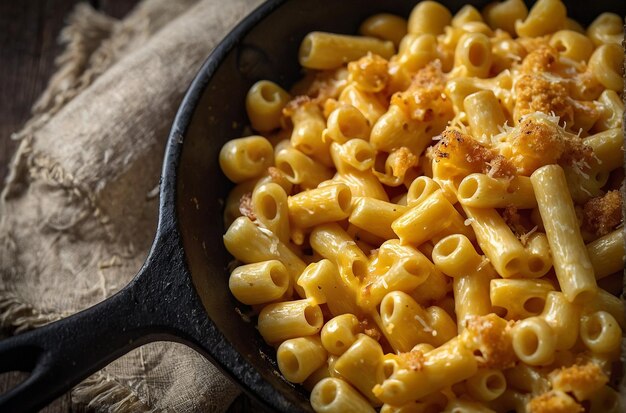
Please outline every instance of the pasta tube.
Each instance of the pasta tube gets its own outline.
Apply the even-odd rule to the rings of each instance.
[[[592,265],[580,232],[572,200],[568,193],[567,184],[562,168],[557,165],[547,165],[536,170],[531,176],[531,180],[537,200],[539,209],[552,254],[556,274],[562,291],[570,302],[581,303],[591,300],[597,291],[597,287]]]
[[[279,368],[284,377],[289,381],[293,383],[302,383],[316,370],[326,362],[327,356],[326,350],[322,347],[319,336],[313,336],[309,337],[300,337],[284,341],[278,348],[276,355]]]
[[[485,174],[477,173],[466,176],[460,183],[457,194],[460,203],[467,206],[479,208],[502,208],[513,206],[522,209],[528,209],[536,207],[537,205],[530,178],[523,176],[518,176],[512,179],[493,178]]]
[[[477,363],[470,350],[466,348],[459,339],[454,338],[443,345],[425,354],[423,363],[419,363],[421,368],[411,368],[402,361],[398,359],[398,366],[385,374],[385,378],[382,384],[374,386],[374,393],[382,402],[400,405],[418,399],[452,384],[466,379],[474,375],[477,370]]]
[[[229,281],[229,288],[234,296],[242,303],[250,305],[270,302],[280,298],[286,294],[291,286],[290,284],[291,280],[288,271],[280,261],[273,260],[263,262],[245,265],[237,267],[231,274]]]
[[[357,339],[361,329],[359,321],[354,314],[343,314],[333,318],[327,322],[322,329],[321,334],[321,342],[325,349],[330,353],[338,356],[344,353]]]
[[[411,208],[392,223],[392,229],[398,236],[403,243],[410,243],[417,246],[433,237],[451,224],[453,218],[460,215],[445,197],[442,191],[436,191],[422,202]]]
[[[261,311],[258,318],[258,328],[260,333],[266,342],[271,344],[280,343],[288,339],[307,336],[311,336],[318,333],[321,329],[323,325],[323,317],[322,312],[319,306],[312,304],[309,300],[304,299],[266,305]]]
[[[489,314],[491,310],[491,302],[489,294],[490,288],[490,280],[496,276],[491,264],[478,254],[468,238],[457,233],[444,238],[435,245],[432,255],[436,268],[453,278],[454,305],[459,333],[465,328],[465,322],[469,317]]]
[[[333,315],[338,315],[347,313],[356,314],[362,313],[356,303],[357,297],[357,287],[355,281],[351,282],[341,276],[336,266],[332,262],[327,259],[323,260],[309,264],[302,273],[298,280],[298,284],[304,291],[305,297],[315,304],[327,304],[330,311]]]
[[[273,153],[273,148],[269,141],[261,136],[250,136],[250,137],[235,139],[228,141],[222,148],[219,155],[219,160],[220,166],[225,175],[233,182],[240,183],[251,178],[260,177],[266,169],[272,165],[274,160]]]
[[[394,204],[368,197],[361,197],[355,200],[349,220],[352,224],[384,239],[390,239],[397,238],[391,227],[392,223],[408,209],[401,205]]]
[[[262,80],[255,83],[249,90],[246,97],[246,111],[252,125],[253,129],[262,132],[270,131],[279,127],[282,116],[282,111],[284,107],[290,99],[290,95],[276,83],[266,80]]]
[[[360,334],[357,340],[339,357],[334,365],[334,370],[343,378],[368,398],[373,405],[378,406],[382,404],[374,394],[372,390],[374,386],[381,382],[382,378],[379,366],[383,358],[383,352],[379,343],[370,337],[364,334]]]
[[[270,232],[262,229],[256,225],[247,217],[240,217],[235,220],[226,233],[223,238],[224,244],[227,250],[237,259],[245,263],[253,263],[270,260],[277,260],[283,263],[289,272],[292,281],[292,285],[296,285],[298,278],[306,266],[304,262],[274,235]],[[303,291],[298,289],[298,293],[303,297]]]
[[[350,188],[346,184],[339,183],[301,192],[288,198],[288,206],[289,218],[297,227],[304,228],[312,227],[323,223],[339,221],[349,216],[352,197]]]
[[[395,52],[393,43],[389,41],[384,41],[370,37],[341,35],[337,34],[321,32],[311,32],[302,41],[299,52],[299,59],[301,66],[312,69],[333,69],[341,66],[351,61],[356,60],[370,52],[377,54],[385,58],[390,58]]]
[[[315,385],[310,396],[311,405],[317,413],[332,413],[336,412],[355,413],[375,413],[375,409],[370,404],[370,403],[345,381],[338,378],[325,378]]]
[[[336,223],[329,223],[315,227],[310,235],[309,241],[312,248],[322,256],[330,260],[336,264],[343,277],[351,284],[355,277],[359,279],[363,278],[367,273],[367,258],[351,237]]]

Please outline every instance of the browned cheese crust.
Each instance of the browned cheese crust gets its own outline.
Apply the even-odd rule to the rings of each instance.
[[[583,407],[572,398],[563,392],[553,390],[533,398],[528,404],[527,408],[529,413],[578,413],[584,411]]]
[[[248,218],[253,221],[257,219],[254,213],[253,208],[252,197],[250,192],[249,192],[242,195],[239,202],[239,210],[242,215]]]
[[[512,322],[509,322],[492,313],[484,316],[473,316],[466,319],[466,329],[463,333],[463,337],[465,344],[474,349],[479,368],[489,368],[501,370],[512,367],[515,363],[515,354],[512,347],[511,326]]]
[[[515,176],[516,172],[514,165],[508,160],[504,156],[500,155],[494,150],[487,148],[474,139],[469,135],[461,132],[455,129],[448,128],[441,134],[442,138],[434,149],[435,162],[446,161],[450,161],[461,167],[464,176],[473,173],[483,173],[498,178],[511,177]]]
[[[449,120],[453,119],[454,113],[451,101],[447,97],[444,92],[446,80],[445,75],[442,71],[439,63],[430,63],[415,74],[408,89],[402,92],[395,93],[391,98],[390,105],[396,105],[402,109],[411,119],[426,122],[433,122],[434,126],[432,131],[426,131],[435,134],[440,132]]]
[[[423,352],[420,350],[413,350],[409,352],[399,353],[398,357],[404,367],[413,371],[422,371],[426,359]]]
[[[597,364],[589,362],[585,364],[576,364],[553,371],[550,375],[551,382],[553,387],[568,392],[575,390],[580,390],[588,393],[596,391],[602,387],[608,382],[608,378]]]
[[[590,162],[593,155],[592,149],[588,146],[576,135],[563,131],[558,125],[542,121],[537,118],[530,116],[523,120],[511,133],[509,140],[512,151],[510,159],[520,174],[528,176],[538,168],[542,166],[557,163],[563,166],[578,163],[584,164]]]
[[[378,92],[382,90],[386,87],[389,78],[388,67],[388,61],[381,57],[371,53],[370,53],[356,61],[350,62],[348,65],[349,79],[356,82],[364,90],[370,92]]]
[[[612,231],[615,227],[621,223],[622,219],[622,201],[620,192],[617,190],[608,191],[604,196],[595,197],[586,202],[584,206],[583,225],[584,229],[599,236],[605,235]]]

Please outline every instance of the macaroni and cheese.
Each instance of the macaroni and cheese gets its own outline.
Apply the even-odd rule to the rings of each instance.
[[[419,1],[407,19],[387,13],[365,19],[357,36],[312,32],[302,40],[299,58],[308,75],[288,92],[268,79],[257,82],[249,91],[245,104],[252,129],[250,135],[227,142],[218,159],[226,176],[237,185],[226,201],[224,245],[239,263],[229,278],[232,295],[258,312],[258,333],[276,349],[277,364],[285,379],[311,390],[310,402],[316,412],[584,412],[620,412],[614,381],[625,322],[623,302],[606,289],[625,267],[621,187],[623,183],[623,18],[604,12],[586,29],[568,17],[562,0],[538,0],[529,11],[522,0],[507,0],[490,4],[482,11],[468,5],[454,13],[435,1]]]

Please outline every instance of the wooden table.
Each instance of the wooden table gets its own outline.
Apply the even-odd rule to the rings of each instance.
[[[54,61],[64,48],[58,41],[60,30],[65,26],[68,14],[79,0],[22,0],[20,1],[0,1],[0,191],[4,186],[9,163],[18,142],[9,139],[12,133],[19,130],[30,116],[32,106],[47,84],[48,80],[55,69]],[[115,18],[122,18],[139,0],[92,0],[88,2],[95,8]],[[10,389],[29,375],[25,373],[12,372],[0,375],[0,393]],[[229,411],[230,413],[253,411],[261,411],[248,397],[243,396],[238,398]],[[69,412],[71,404],[68,395],[64,395],[41,411],[48,413]]]
[[[4,180],[8,171],[8,164],[14,150],[17,146],[17,142],[11,140],[10,135],[21,128],[30,115],[31,107],[43,90],[55,68],[54,61],[64,47],[58,43],[59,33],[65,25],[68,14],[79,0],[23,0],[21,1],[0,1],[0,188],[4,187]],[[121,18],[139,1],[135,0],[90,0],[91,5],[113,17]]]
[[[58,40],[61,29],[65,26],[68,14],[79,0],[25,0],[21,1],[0,1],[0,189],[4,188],[4,183],[8,170],[8,165],[18,142],[11,140],[10,135],[19,129],[30,116],[32,106],[43,90],[55,68],[54,61],[63,49]],[[138,0],[91,0],[91,6],[117,18],[123,17]],[[12,372],[0,375],[0,391],[6,391],[27,377],[25,373]],[[70,411],[69,395],[64,395],[42,411],[50,413]]]

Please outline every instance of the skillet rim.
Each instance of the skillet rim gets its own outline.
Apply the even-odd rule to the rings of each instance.
[[[161,187],[159,205],[159,216],[155,240],[166,231],[175,230],[182,253],[186,275],[197,297],[198,306],[202,308],[207,319],[203,327],[209,329],[201,336],[208,337],[217,337],[222,343],[218,346],[209,346],[209,340],[202,340],[199,346],[192,346],[199,352],[209,356],[209,360],[242,389],[269,410],[285,412],[303,412],[311,409],[302,409],[294,399],[288,398],[261,375],[254,366],[237,351],[211,319],[200,298],[199,293],[193,281],[182,239],[178,215],[177,184],[185,136],[188,132],[194,115],[207,86],[223,62],[240,41],[263,20],[289,0],[267,0],[254,9],[232,28],[210,53],[197,72],[185,93],[178,108],[167,139],[160,182]],[[235,366],[242,363],[246,366],[243,370]]]
[[[157,238],[162,235],[163,230],[175,230],[178,236],[183,253],[185,269],[194,292],[199,296],[198,290],[193,282],[182,242],[179,226],[177,203],[177,181],[184,139],[206,87],[228,55],[237,45],[256,25],[289,0],[267,0],[254,9],[232,28],[211,52],[203,63],[187,89],[175,115],[167,140],[161,175],[161,188],[159,206],[159,216],[156,234]],[[205,326],[226,342],[227,357],[239,359],[255,372],[253,376],[246,374],[246,370],[232,368],[232,363],[224,362],[225,351],[215,352],[213,347],[202,346],[197,350],[208,355],[213,363],[242,389],[259,401],[266,407],[280,411],[304,411],[292,400],[288,399],[259,374],[254,365],[244,358],[229,342],[210,318],[198,297],[199,304],[210,322]],[[173,226],[164,225],[167,221]]]

